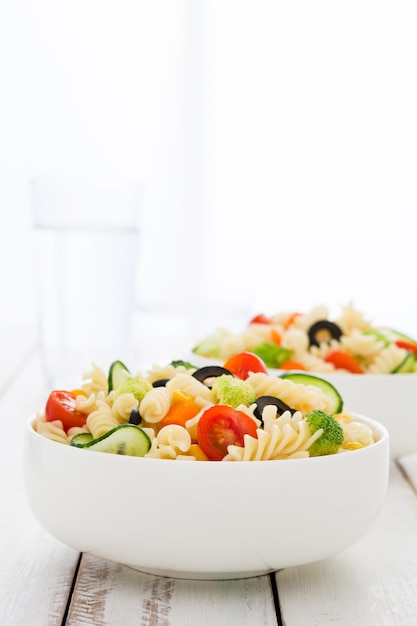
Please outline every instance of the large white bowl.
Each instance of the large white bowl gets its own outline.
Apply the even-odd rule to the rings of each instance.
[[[343,399],[345,408],[371,418],[383,424],[388,430],[390,438],[390,456],[394,458],[417,452],[417,373],[395,374],[372,374],[328,373],[304,372],[329,381],[339,392]],[[222,364],[224,362],[190,354],[189,360],[198,367],[210,364]],[[280,370],[268,369],[269,375],[280,375],[287,372]]]
[[[362,538],[380,511],[386,494],[389,469],[389,440],[387,431],[381,424],[361,416],[355,416],[373,428],[377,442],[366,448],[330,456],[277,461],[239,462],[192,462],[137,458],[84,450],[51,441],[35,432],[30,421],[26,427],[24,460],[27,497],[34,516],[52,536],[75,549],[124,564],[148,573],[191,579],[226,579],[250,577],[327,558],[347,548]]]

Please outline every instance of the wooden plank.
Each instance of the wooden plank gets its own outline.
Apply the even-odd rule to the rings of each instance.
[[[396,466],[392,464],[389,489],[384,508],[365,538],[353,547],[338,556],[319,563],[283,570],[276,575],[283,622],[288,626],[299,626],[304,623],[313,626],[322,626],[338,624],[348,626],[381,626],[416,625],[417,607],[417,497]],[[306,520],[306,532],[308,532],[308,520]]]
[[[17,369],[11,378],[0,400],[0,413],[2,420],[2,435],[0,439],[0,498],[2,509],[0,520],[0,623],[9,626],[61,626],[74,574],[79,557],[77,552],[59,543],[48,535],[36,522],[28,506],[24,489],[23,468],[23,438],[26,421],[31,413],[40,406],[41,399],[39,366],[33,359]]]
[[[179,580],[144,574],[125,566],[88,555],[83,555],[66,626],[107,626],[118,624],[125,626],[207,626],[254,626],[277,626],[277,621],[269,576],[227,581],[199,581]]]

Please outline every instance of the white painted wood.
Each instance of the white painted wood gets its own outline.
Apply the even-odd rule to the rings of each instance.
[[[177,580],[144,574],[124,566],[84,554],[66,626],[108,626],[118,624],[125,626],[151,625],[166,626],[243,626],[247,625],[276,626],[277,622],[269,576],[227,581],[199,581]]]
[[[0,526],[0,623],[9,626],[61,626],[68,596],[79,556],[77,552],[57,542],[44,531],[35,520],[27,504],[23,479],[23,432],[27,418],[41,400],[39,393],[39,371],[34,359],[22,362],[17,371],[9,378],[0,400],[1,435],[0,440],[0,501],[1,505]]]
[[[417,622],[417,500],[413,491],[394,463],[391,469],[389,489],[384,508],[365,538],[355,546],[334,558],[315,564],[283,570],[277,574],[277,580],[283,621],[286,626],[324,626],[337,624],[342,626],[414,626]],[[306,520],[306,532],[308,532],[308,520]]]

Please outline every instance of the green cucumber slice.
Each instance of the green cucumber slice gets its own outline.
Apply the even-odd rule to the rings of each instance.
[[[343,410],[343,400],[340,394],[332,384],[320,377],[308,374],[290,372],[280,375],[280,378],[288,379],[295,383],[306,385],[312,385],[317,387],[322,390],[330,401],[330,409],[332,414],[339,413]]]
[[[414,353],[408,352],[403,360],[397,367],[392,370],[391,374],[406,373],[411,373],[416,371],[415,368],[417,358]]]
[[[408,342],[412,344],[417,345],[417,343],[416,339],[412,338],[409,336],[394,329],[388,328],[380,328],[379,331],[392,341],[398,340],[402,340]]]
[[[85,432],[86,433],[81,433],[74,436],[71,440],[70,445],[77,447],[84,447],[84,445],[89,443],[93,441],[93,437],[91,433]]]
[[[80,443],[74,442],[80,435],[75,436],[71,441],[71,445],[78,447],[95,451],[121,455],[143,457],[149,450],[151,446],[151,441],[147,434],[138,426],[131,424],[123,424],[112,429],[100,437],[85,443]]]
[[[110,365],[108,377],[108,389],[109,393],[113,390],[117,388],[120,383],[126,378],[126,375],[131,375],[128,369],[120,360],[116,360]]]
[[[364,335],[370,335],[374,337],[378,341],[382,343],[384,347],[388,346],[390,344],[390,340],[389,339],[386,335],[379,331],[375,329],[367,329],[362,331],[363,336]]]

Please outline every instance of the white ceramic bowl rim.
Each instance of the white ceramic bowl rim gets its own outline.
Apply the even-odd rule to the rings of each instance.
[[[375,442],[369,446],[355,450],[347,450],[338,454],[292,459],[260,461],[237,462],[205,461],[198,461],[195,463],[190,461],[186,461],[174,463],[174,466],[180,465],[183,466],[191,462],[193,466],[198,465],[218,467],[238,466],[247,465],[251,466],[285,462],[312,463],[329,462],[329,458],[336,463],[338,458],[345,457],[346,454],[364,454],[369,447],[383,445],[384,440],[389,440],[389,433],[385,426],[377,421],[357,413],[350,412],[350,415],[356,420],[369,426],[376,438]],[[90,451],[51,440],[35,431],[33,425],[36,418],[32,415],[27,423],[27,427],[35,437],[38,437],[55,447],[59,446],[71,454],[84,454]],[[169,459],[157,459],[105,453],[100,453],[115,459],[115,463],[154,463],[169,462],[173,460]],[[237,471],[235,470],[223,470],[226,471]]]

